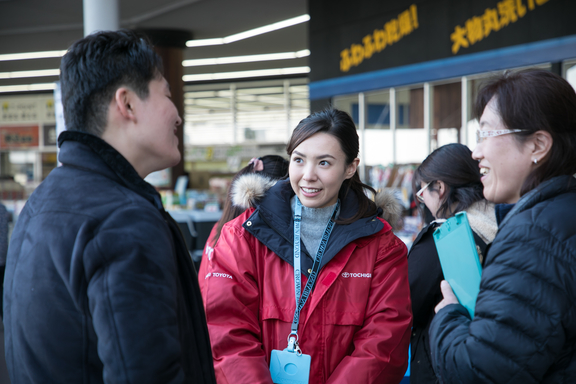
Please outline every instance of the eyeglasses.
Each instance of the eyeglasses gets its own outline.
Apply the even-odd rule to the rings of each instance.
[[[477,130],[476,133],[476,137],[477,143],[481,143],[482,142],[488,137],[493,137],[511,133],[515,133],[522,132],[522,130],[518,129],[505,129],[501,130],[485,130],[487,131]]]
[[[424,203],[423,192],[435,181],[432,181],[427,184],[416,193],[416,197],[419,202]]]

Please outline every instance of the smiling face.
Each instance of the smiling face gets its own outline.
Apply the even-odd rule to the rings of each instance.
[[[356,171],[359,162],[357,158],[350,164],[346,165],[346,156],[336,138],[330,134],[322,133],[317,133],[304,141],[294,149],[290,158],[289,173],[291,186],[303,205],[309,208],[322,208],[335,204],[338,199],[338,194],[343,181],[352,177]]]
[[[161,170],[175,165],[179,162],[181,157],[178,146],[177,130],[182,121],[174,104],[171,99],[171,95],[168,83],[162,76],[151,81],[149,85],[149,96],[144,100],[136,98],[137,121],[138,123],[134,132],[134,145],[139,155],[137,169],[142,169],[142,173],[148,174],[154,171]]]
[[[482,176],[481,180],[484,187],[483,192],[486,199],[495,203],[516,203],[519,199],[522,186],[532,169],[532,161],[528,141],[522,144],[517,141],[513,134],[507,134],[499,136],[488,137],[478,144],[473,152],[472,157],[479,161],[479,165]],[[507,129],[502,120],[497,108],[494,97],[486,106],[480,120],[480,130],[486,131]]]

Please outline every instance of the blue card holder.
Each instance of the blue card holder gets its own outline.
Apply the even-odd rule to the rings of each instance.
[[[286,349],[282,350],[272,350],[270,361],[270,371],[273,383],[282,384],[308,384],[311,360],[311,356],[304,354],[298,354],[294,352],[290,352]]]
[[[476,300],[479,292],[482,269],[479,259],[472,231],[465,212],[459,212],[454,217],[450,218],[440,227],[434,231],[433,236],[444,276],[444,278],[451,286],[460,303],[465,307],[473,319]]]

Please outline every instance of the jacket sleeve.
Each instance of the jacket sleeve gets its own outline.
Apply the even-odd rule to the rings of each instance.
[[[382,235],[380,249],[373,272],[370,292],[363,327],[356,332],[354,339],[354,351],[351,355],[344,358],[330,377],[326,384],[355,383],[400,383],[406,371],[408,363],[408,350],[412,320],[409,286],[407,272],[407,253],[406,246],[390,231]]]
[[[5,266],[8,247],[8,224],[9,214],[5,206],[0,203],[0,267]]]
[[[256,278],[257,274],[253,251],[246,237],[250,235],[244,231],[240,224],[245,217],[242,215],[224,226],[209,265],[203,291],[208,325],[212,347],[216,377],[219,384],[265,383],[271,384],[272,382],[261,341],[261,331],[259,321],[260,293]]]
[[[429,331],[432,356],[435,371],[443,383],[539,383],[558,356],[565,342],[566,336],[563,330],[564,319],[573,306],[572,301],[563,289],[563,268],[558,266],[559,258],[553,254],[565,246],[549,232],[523,218],[524,223],[506,227],[499,233],[488,254],[475,309],[475,317],[471,321],[462,305],[456,304],[448,305],[436,314]]]
[[[443,275],[436,248],[432,236],[433,230],[429,229],[422,236],[418,242],[414,244],[410,250],[408,257],[408,273],[414,322],[414,328],[425,328],[434,313],[434,307],[441,301],[442,297],[440,286]]]
[[[103,379],[107,383],[183,383],[185,379],[181,359],[181,348],[177,314],[178,280],[173,242],[168,228],[160,215],[138,206],[130,206],[116,212],[103,223],[84,250],[84,267],[87,280],[88,303],[98,342],[98,354],[103,364]]]
[[[198,269],[198,280],[199,284],[203,297],[205,297],[204,290],[204,283],[207,277],[206,276],[208,268],[208,264],[210,264],[214,247],[213,240],[215,236],[218,225],[217,221],[212,228],[207,239],[203,252],[199,268]]]

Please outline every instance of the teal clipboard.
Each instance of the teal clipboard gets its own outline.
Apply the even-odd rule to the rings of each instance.
[[[473,319],[476,300],[479,292],[482,269],[479,259],[472,231],[465,212],[459,212],[453,217],[445,221],[443,225],[434,231],[433,238],[435,243],[445,280],[450,284],[455,294],[459,301],[468,311]]]

